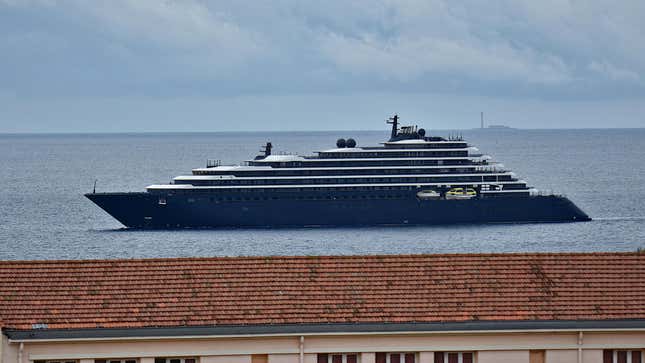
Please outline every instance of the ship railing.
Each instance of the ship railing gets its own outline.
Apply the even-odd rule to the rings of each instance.
[[[447,141],[462,141],[464,140],[462,134],[460,133],[450,133],[447,139],[449,140]]]
[[[221,160],[208,159],[206,165],[207,168],[211,168],[220,166],[221,164]]]
[[[547,190],[541,189],[537,189],[533,188],[534,192],[533,191],[532,195],[541,196],[549,196],[566,197],[565,193],[560,193],[550,189],[545,189]]]

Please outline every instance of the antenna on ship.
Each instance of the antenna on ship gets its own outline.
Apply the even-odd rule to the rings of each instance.
[[[93,189],[93,194],[97,193],[96,192],[96,189],[97,179],[95,179]]]
[[[398,128],[398,121],[399,117],[396,113],[394,116],[390,118],[386,121],[388,124],[392,124],[392,128],[391,135],[392,138],[396,137]]]
[[[482,112],[480,113],[481,121],[481,129],[484,129],[484,113]]]

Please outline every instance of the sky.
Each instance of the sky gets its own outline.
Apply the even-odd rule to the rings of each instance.
[[[397,112],[405,122],[431,129],[478,128],[480,112],[484,112],[487,123],[523,128],[645,127],[645,1],[641,0],[494,0],[481,1],[422,0],[328,0],[324,1],[246,0],[155,0],[0,0],[0,133],[29,132],[92,132],[306,130],[385,130],[384,119]]]

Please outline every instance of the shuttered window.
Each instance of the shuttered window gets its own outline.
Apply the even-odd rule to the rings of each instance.
[[[354,353],[346,354],[348,353],[340,353],[326,354],[322,353],[317,355],[317,363],[360,363],[358,359],[358,354]]]
[[[376,355],[375,363],[416,363],[417,359],[416,358],[417,353],[397,353],[377,352]]]
[[[643,352],[640,350],[603,350],[603,363],[639,363],[643,362]]]
[[[529,363],[545,363],[545,350],[531,350],[529,353]]]
[[[474,353],[470,352],[434,352],[434,363],[474,363]]]
[[[158,357],[156,358],[155,359],[155,363],[196,363],[197,359],[193,357],[189,357],[185,358],[181,357],[165,358],[167,357]]]

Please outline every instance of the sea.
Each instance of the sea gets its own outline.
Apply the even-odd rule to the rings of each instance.
[[[199,133],[73,134],[0,134],[0,260],[84,259],[136,258],[202,256],[311,255],[532,252],[537,251],[633,251],[645,247],[645,129],[524,130],[514,129],[476,129],[472,130],[429,130],[430,135],[461,136],[539,190],[565,195],[593,218],[591,222],[389,227],[170,230],[155,231],[128,230],[82,195],[96,187],[97,191],[143,191],[147,185],[168,182],[175,176],[190,174],[192,168],[205,166],[208,159],[220,160],[224,164],[238,164],[257,155],[262,145],[271,140],[275,151],[305,155],[334,147],[337,138],[355,138],[360,146],[376,145],[388,138],[388,131]]]

